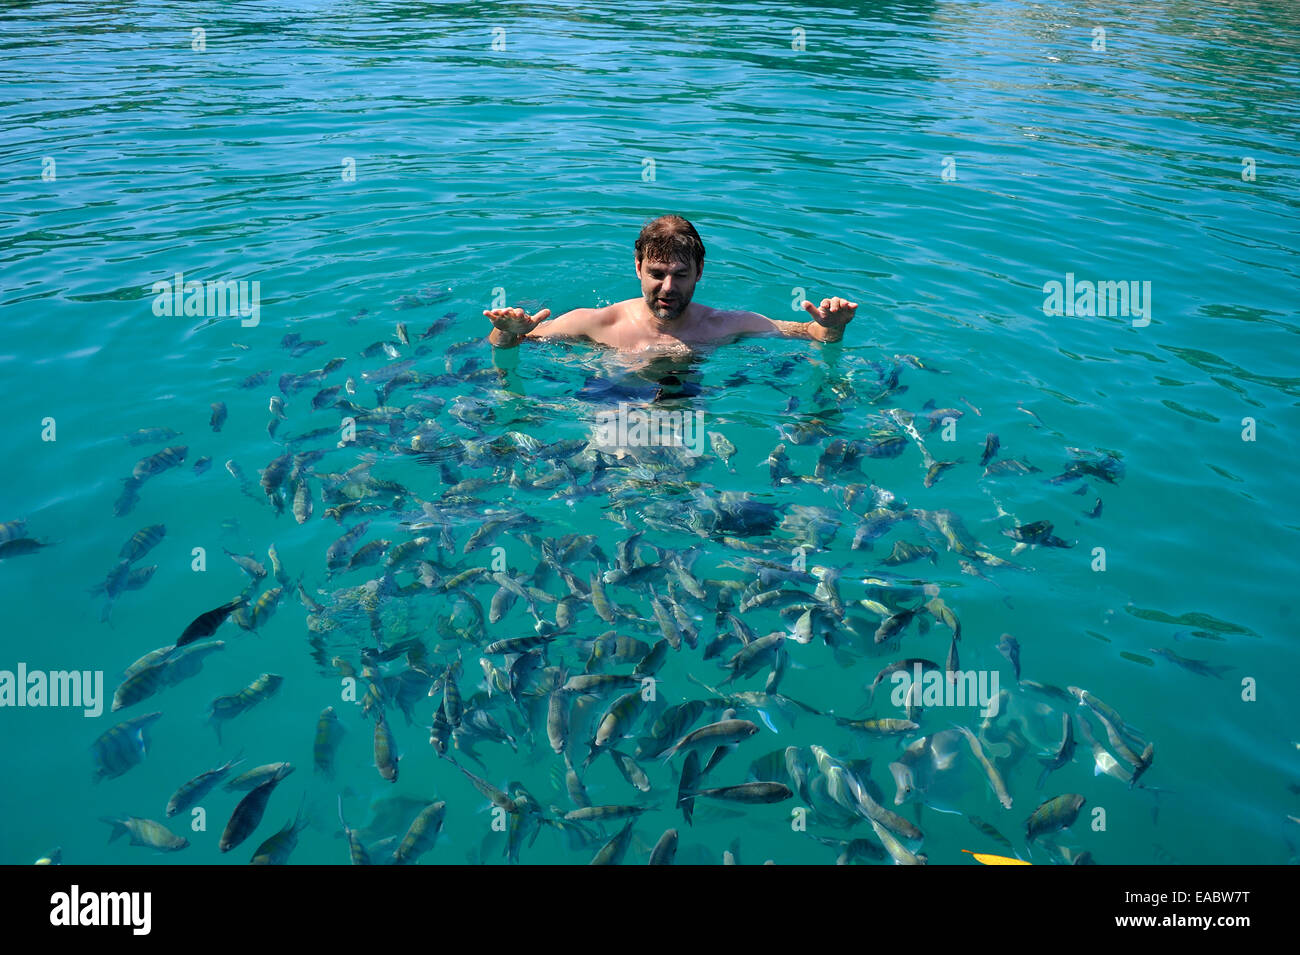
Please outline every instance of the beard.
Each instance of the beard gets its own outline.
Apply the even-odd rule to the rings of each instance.
[[[684,313],[689,303],[677,297],[673,297],[670,305],[662,305],[658,300],[659,296],[652,294],[645,298],[646,303],[652,315],[661,321],[671,322],[681,317]]]

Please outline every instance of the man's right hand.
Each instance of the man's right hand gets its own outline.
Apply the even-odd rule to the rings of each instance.
[[[482,313],[491,320],[494,330],[489,337],[489,341],[495,346],[508,348],[517,346],[518,342],[550,315],[550,309],[543,309],[531,317],[523,308],[513,307],[486,310]]]

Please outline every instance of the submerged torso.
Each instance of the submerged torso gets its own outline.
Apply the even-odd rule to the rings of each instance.
[[[578,397],[598,402],[637,401],[647,402],[692,396],[700,392],[700,366],[703,355],[693,348],[649,348],[639,352],[611,351],[600,357],[605,374],[589,378]]]

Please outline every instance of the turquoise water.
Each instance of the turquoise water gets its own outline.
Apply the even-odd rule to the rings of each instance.
[[[687,376],[699,393],[663,407],[697,411],[738,449],[730,468],[712,453],[660,481],[568,499],[526,486],[550,466],[523,453],[485,464],[447,458],[460,479],[499,478],[451,512],[455,550],[426,549],[449,573],[490,562],[489,550],[461,551],[487,510],[516,507],[538,520],[536,538],[595,533],[608,559],[634,526],[665,553],[695,548],[697,577],[752,581],[726,543],[673,526],[727,490],[769,505],[824,507],[841,526],[807,564],[839,569],[846,603],[874,596],[860,580],[887,572],[936,585],[962,624],[961,667],[1000,672],[1024,746],[985,736],[1015,805],[1004,810],[966,750],[927,809],[892,805],[899,740],[870,740],[811,713],[762,728],[707,777],[715,787],[744,781],[750,762],[790,744],[872,762],[861,773],[883,803],[919,823],[930,863],[969,863],[962,848],[1026,856],[1025,819],[1049,795],[1081,793],[1087,808],[1059,844],[1103,863],[1283,863],[1295,856],[1296,652],[1293,639],[1298,519],[1287,436],[1296,429],[1297,48],[1300,22],[1288,4],[901,3],[657,9],[640,4],[141,4],[110,13],[91,3],[54,3],[1,13],[0,256],[4,268],[2,370],[9,413],[4,513],[50,547],[0,563],[6,618],[0,668],[103,670],[110,695],[125,667],[246,586],[222,548],[261,559],[274,542],[288,575],[320,603],[379,574],[375,566],[326,578],[325,550],[345,528],[328,517],[313,475],[314,517],[303,525],[242,490],[222,465],[235,460],[253,484],[293,436],[340,423],[338,409],[310,410],[316,390],[355,378],[357,403],[376,406],[371,375],[394,360],[361,352],[407,322],[413,342],[395,352],[437,382],[395,390],[387,405],[416,408],[389,443],[405,446],[424,416],[460,440],[520,431],[544,443],[586,438],[601,404],[647,391],[621,363],[585,345],[526,347],[494,363],[482,310],[499,302],[556,312],[636,296],[631,247],[642,221],[669,210],[691,218],[709,250],[696,301],[789,319],[792,300],[844,294],[862,305],[841,346],[752,339],[709,354]],[[88,719],[75,709],[4,708],[1,862],[27,863],[61,846],[65,862],[242,863],[303,804],[310,821],[290,861],[347,863],[334,803],[361,829],[385,799],[446,800],[444,832],[425,862],[503,861],[486,801],[427,741],[436,698],[387,717],[403,759],[394,785],[372,767],[371,724],[341,693],[338,674],[313,658],[304,606],[290,593],[256,635],[228,623],[201,674],[117,714]],[[639,862],[667,827],[681,831],[678,862],[715,861],[736,841],[740,862],[833,863],[838,852],[809,837],[875,840],[865,820],[842,830],[814,810],[806,833],[791,830],[792,800],[769,806],[700,805],[693,828],[674,810],[676,769],[643,760],[654,789],[638,793],[603,756],[584,777],[593,804],[645,804],[626,862]],[[242,752],[246,763],[293,762],[255,835],[227,856],[216,845],[238,796],[218,790],[206,799],[207,832],[169,820],[193,844],[173,855],[106,841],[105,815],[159,819],[176,786]],[[1007,632],[1020,642],[1024,679],[1089,689],[1156,746],[1141,789],[1095,774],[1087,745],[1038,791],[1036,755],[1058,742],[1062,710],[1019,688],[996,643]],[[773,487],[765,462],[785,427],[823,416],[829,433],[808,446],[785,441],[796,474],[808,476],[831,437],[865,440],[889,407],[920,413],[927,402],[962,411],[952,443],[921,434],[938,460],[961,460],[928,488],[919,449],[865,462],[862,476]],[[791,643],[781,694],[851,716],[877,669],[904,656],[945,662],[948,629],[911,627],[893,655],[870,645],[877,617],[857,606],[840,630],[848,649]],[[467,641],[446,631],[452,598],[431,592],[385,600],[380,628],[387,639],[423,638],[434,671],[461,654],[464,697],[481,687],[480,644],[535,631],[523,602]],[[864,505],[844,506],[838,487],[856,481],[886,488],[912,508],[952,511],[990,551],[1025,568],[966,574],[941,534],[907,521],[865,550],[850,547]],[[545,729],[497,694],[483,705],[519,737],[519,752],[488,742],[461,763],[497,786],[520,781],[543,807],[573,808]],[[365,539],[410,540],[409,513],[446,492],[439,464],[387,448],[336,448],[337,432],[293,447],[329,450],[312,471],[342,473],[373,452],[372,476],[404,486],[403,507],[374,513]],[[152,285],[174,275],[260,282],[260,321],[154,314]],[[1150,281],[1150,319],[1044,315],[1045,282]],[[701,649],[716,633],[713,587],[696,615],[701,648],[674,653],[658,678],[665,702],[707,698],[726,675]],[[91,742],[118,719],[161,710],[144,763],[92,787]],[[94,595],[133,532],[161,522],[167,536],[139,565],[158,565],[152,580],[116,599],[108,623]],[[285,676],[278,695],[212,733],[207,708],[265,671]],[[188,447],[185,465],[150,478],[128,515],[113,509],[135,462],[171,443]],[[332,782],[311,771],[316,715],[332,704],[346,729]],[[284,397],[287,417],[270,437],[268,402],[281,375],[321,369],[331,357],[347,361],[321,383]],[[1071,447],[1116,456],[1122,479],[1049,484],[1073,459]],[[521,861],[588,863],[604,838],[581,848],[545,830]],[[1074,547],[1012,552],[1002,529],[1042,519]],[[580,671],[576,642],[611,629],[584,605],[549,660]],[[978,463],[986,433],[1040,472],[985,479]],[[645,593],[615,586],[613,598],[639,614],[616,629],[652,643],[659,634]],[[325,646],[357,665],[368,621],[340,617]],[[980,725],[974,710],[926,708],[921,731]],[[934,547],[936,563],[881,564],[896,539]],[[498,542],[521,577],[539,563],[527,540],[506,532]],[[801,536],[787,527],[753,538],[786,563]],[[1217,679],[1171,664],[1151,648],[1231,669]],[[133,447],[122,436],[144,428],[174,428],[178,439]],[[773,610],[741,615],[760,634],[790,625]],[[280,344],[288,334],[327,343],[297,357]],[[891,367],[905,390],[871,402]],[[211,402],[230,410],[219,434],[208,428]],[[496,586],[476,581],[468,592],[486,608]],[[996,828],[1011,849],[972,826],[972,815]],[[571,569],[585,583],[598,566],[586,557]],[[1035,842],[1034,862],[1064,858]],[[481,402],[493,420],[459,411]],[[762,691],[762,672],[736,685]]]

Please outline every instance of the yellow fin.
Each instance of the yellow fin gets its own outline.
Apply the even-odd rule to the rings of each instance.
[[[963,849],[962,851],[970,854],[980,863],[986,865],[1033,865],[1027,861],[1003,856],[984,853],[975,853],[970,850]]]

